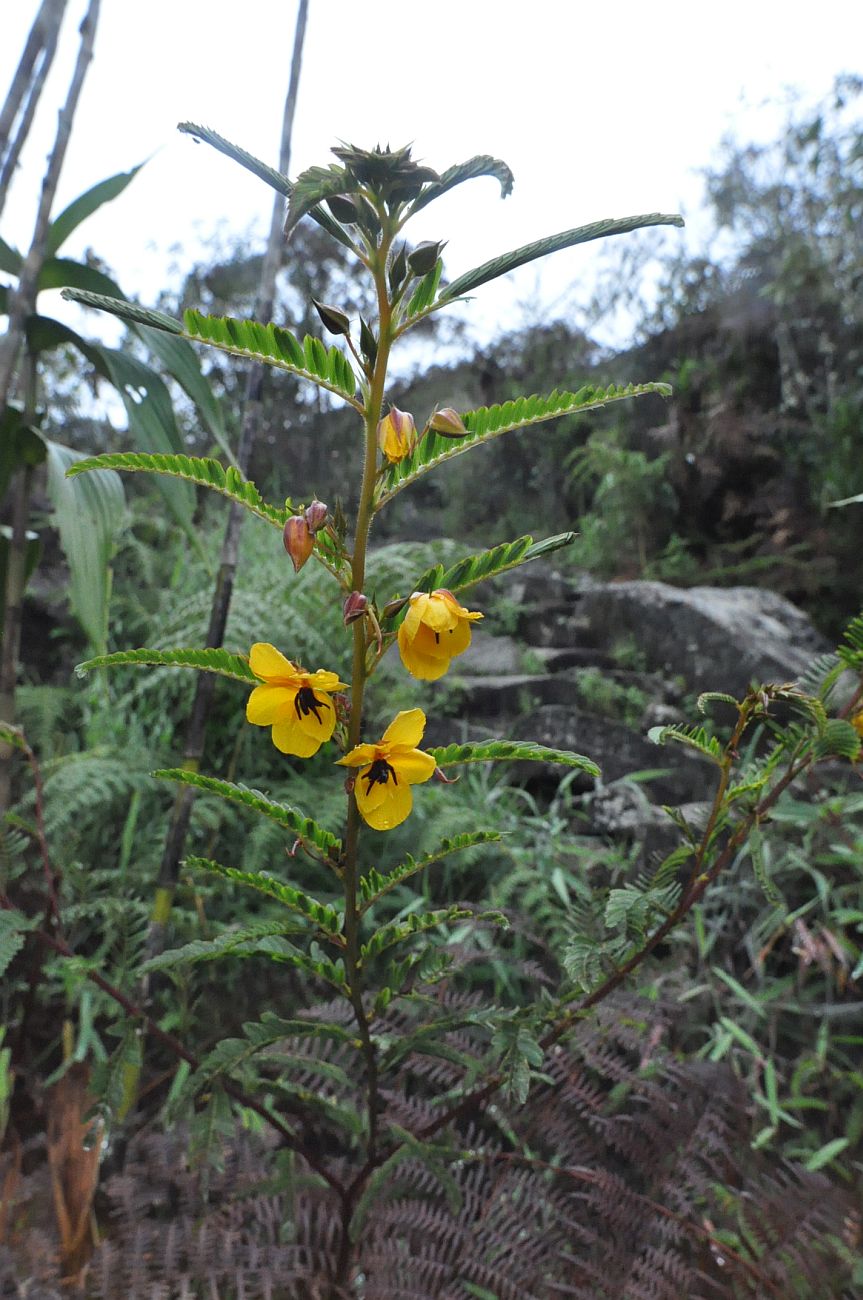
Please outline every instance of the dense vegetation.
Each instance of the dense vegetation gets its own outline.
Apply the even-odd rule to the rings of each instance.
[[[454,928],[434,932],[439,967],[385,1022],[392,1065],[404,1068],[385,1099],[398,1130],[428,1132],[379,1169],[355,1213],[375,1294],[495,1297],[530,1294],[850,1296],[861,1279],[859,1218],[849,1208],[861,1186],[863,910],[863,803],[852,727],[845,727],[818,741],[830,763],[783,792],[728,852],[728,868],[697,904],[693,924],[664,938],[636,978],[549,1052],[538,1027],[568,981],[587,995],[675,903],[693,832],[678,815],[684,851],[644,865],[634,846],[582,832],[575,773],[524,787],[471,764],[457,784],[428,787],[408,823],[387,835],[386,857],[401,862],[421,839],[471,837],[480,806],[503,839],[477,843],[392,887],[375,920],[400,926],[427,908],[465,909]],[[44,495],[46,551],[26,608],[17,719],[43,777],[40,792],[23,762],[0,834],[1,887],[36,924],[45,912],[37,830],[42,813],[70,956],[14,942],[1,998],[7,1034],[0,1112],[12,1136],[6,1183],[24,1209],[0,1223],[21,1269],[38,1272],[46,1225],[27,1221],[26,1204],[44,1192],[44,1088],[80,1119],[95,1100],[112,1133],[99,1216],[117,1215],[91,1273],[92,1294],[147,1294],[187,1273],[232,1294],[318,1294],[315,1279],[335,1273],[340,1245],[322,1186],[243,1101],[233,1109],[222,1076],[259,1088],[336,1162],[354,1157],[362,1142],[359,1094],[335,1032],[319,1043],[298,1037],[298,1017],[333,1015],[322,973],[280,960],[274,900],[187,864],[217,856],[251,874],[289,868],[291,884],[331,903],[332,880],[315,856],[286,856],[284,826],[206,788],[196,798],[164,947],[186,949],[187,962],[154,958],[152,912],[175,790],[152,774],[181,762],[195,681],[168,666],[73,678],[72,666],[95,650],[204,644],[224,515],[185,486],[170,501],[135,474],[112,560],[110,631],[104,647],[64,602],[66,572]],[[763,584],[799,602],[835,643],[860,608],[859,509],[834,503],[863,491],[863,329],[859,293],[863,183],[857,82],[841,82],[832,100],[768,148],[733,147],[706,181],[718,228],[733,232],[722,259],[677,254],[649,239],[609,263],[608,284],[633,283],[636,268],[660,261],[657,298],[637,308],[638,343],[615,354],[592,343],[590,316],[509,335],[481,354],[401,378],[389,395],[399,408],[467,410],[558,387],[667,380],[676,394],[563,417],[457,458],[397,500],[376,531],[369,590],[406,595],[430,564],[450,564],[498,537],[579,528],[578,542],[553,557],[562,572],[696,584]],[[234,652],[265,640],[348,677],[351,651],[320,568],[293,574],[266,521],[246,522],[224,646]],[[345,450],[350,412],[288,375],[268,373],[260,397],[259,432],[247,474],[268,501],[326,496],[335,515],[358,475]],[[217,680],[199,770],[309,812],[321,826],[339,825],[343,796],[322,757],[293,763],[237,721],[243,687]],[[368,315],[350,255],[310,221],[297,226],[273,314],[301,334],[320,330],[310,298]],[[744,811],[819,718],[816,703],[791,720],[770,702],[737,752],[721,706],[688,739],[734,766]],[[52,348],[40,373],[43,426],[83,453],[142,450],[77,395],[80,358]],[[189,455],[220,456],[214,426],[235,446],[242,422],[242,379],[230,357],[201,355],[220,415],[205,425],[193,391],[167,376],[180,442]],[[234,253],[194,270],[156,305],[167,314],[252,315],[261,259]],[[208,1062],[200,1079],[90,980],[94,970],[147,1009],[158,1026]],[[806,698],[826,703],[842,665],[860,674],[863,634],[859,621],[842,641],[844,658],[814,666]],[[640,704],[597,670],[583,688],[598,708],[637,718]],[[374,724],[411,705],[402,678],[390,672],[371,707]],[[471,1100],[452,1132],[437,1134],[437,1105],[462,1093]],[[153,333],[146,326],[129,334],[128,353],[152,365]],[[422,1016],[432,1004],[446,1032],[424,1055]],[[501,1089],[492,1107],[476,1100],[477,1081],[493,1068]],[[252,1024],[258,1033],[258,1076],[242,1055]],[[506,626],[505,593],[484,608]],[[511,923],[504,939],[492,934],[498,911]],[[370,874],[381,846],[374,839],[362,866]],[[266,1029],[262,1006],[284,1018]]]

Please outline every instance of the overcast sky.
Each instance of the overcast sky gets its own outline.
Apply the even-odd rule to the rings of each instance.
[[[508,161],[517,178],[513,196],[501,203],[494,180],[473,181],[433,206],[412,229],[416,238],[448,236],[447,269],[451,275],[528,240],[595,219],[649,211],[683,212],[698,229],[699,171],[716,160],[718,142],[729,130],[744,140],[771,137],[783,120],[789,89],[798,87],[809,102],[825,94],[837,72],[851,71],[863,45],[863,5],[847,0],[700,3],[695,0],[610,0],[602,6],[571,0],[435,0],[435,4],[400,0],[311,0],[290,170],[328,161],[328,149],[340,138],[367,147],[378,141],[415,144],[415,154],[439,169],[477,153],[491,153]],[[103,0],[100,28],[61,182],[57,210],[92,183],[150,157],[151,161],[122,197],[91,220],[63,251],[75,256],[91,245],[113,267],[127,295],[151,302],[165,279],[178,242],[192,258],[220,220],[232,231],[266,230],[272,193],[235,164],[175,131],[182,118],[203,122],[275,164],[296,16],[296,0],[206,0]],[[87,7],[83,0],[69,0],[62,45],[2,226],[5,239],[23,247],[29,240],[38,186],[76,50],[75,26]],[[597,244],[554,255],[540,279],[527,267],[509,282],[478,290],[477,318],[486,328],[518,323],[522,306],[556,302],[578,279],[586,283]],[[0,92],[5,93],[38,4],[34,0],[0,0]],[[45,295],[42,310],[63,311]]]

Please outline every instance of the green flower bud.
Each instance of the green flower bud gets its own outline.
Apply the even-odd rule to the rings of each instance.
[[[360,347],[362,353],[371,368],[374,366],[377,355],[377,342],[368,323],[361,316],[360,321],[361,328],[360,331]]]
[[[312,302],[317,311],[323,325],[331,334],[347,336],[350,332],[349,317],[339,309],[322,303],[313,298]]]
[[[425,276],[433,269],[447,241],[422,241],[408,257],[408,264],[413,274],[417,276]]]
[[[357,222],[359,215],[356,205],[350,198],[340,195],[333,195],[326,203],[335,219],[344,224],[353,224]]]

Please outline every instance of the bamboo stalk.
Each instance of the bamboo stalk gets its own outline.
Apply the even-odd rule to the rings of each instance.
[[[54,58],[67,0],[44,0],[32,26],[0,115],[0,215],[3,209],[22,148],[29,133],[38,103]]]

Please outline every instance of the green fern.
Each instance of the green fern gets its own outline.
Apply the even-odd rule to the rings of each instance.
[[[191,340],[204,342],[230,354],[264,363],[306,379],[344,399],[358,411],[362,411],[362,405],[356,398],[356,378],[349,362],[335,345],[328,349],[315,336],[306,336],[301,342],[287,330],[279,326],[234,318],[208,316],[191,309],[184,313],[185,336]]]
[[[287,884],[264,872],[253,872],[225,866],[210,859],[191,855],[186,858],[186,863],[189,868],[203,870],[257,890],[275,899],[288,909],[304,917],[320,930],[323,936],[329,939],[340,934],[342,923],[342,914],[333,907],[320,902],[296,887]]]
[[[249,684],[259,684],[259,680],[251,670],[246,656],[230,653],[221,649],[180,649],[161,651],[153,649],[141,648],[94,657],[77,665],[76,672],[79,677],[98,667],[157,665],[161,666],[186,667],[213,673]]]
[[[538,240],[490,260],[458,277],[447,286],[439,300],[441,304],[452,300],[531,261],[582,243],[651,226],[662,225],[684,226],[683,220],[679,215],[652,213],[617,219],[607,219],[598,221]]]
[[[500,841],[501,834],[490,830],[465,833],[443,841],[438,849],[418,859],[408,855],[403,863],[383,875],[373,868],[359,880],[359,892],[363,912],[374,902],[410,878],[453,853],[483,844]]]
[[[531,761],[552,763],[579,769],[595,777],[600,776],[600,770],[594,762],[585,756],[569,751],[555,749],[531,742],[489,740],[467,744],[452,744],[446,747],[432,749],[428,751],[435,759],[439,767],[484,761]]]
[[[611,385],[605,388],[588,385],[575,392],[554,391],[546,397],[534,395],[464,413],[462,419],[468,432],[465,436],[457,439],[444,437],[429,429],[412,454],[386,469],[377,491],[376,508],[383,506],[399,492],[429,470],[473,448],[505,433],[529,427],[567,414],[580,413],[617,401],[652,393],[668,396],[671,391],[669,385],[662,383]]]
[[[438,588],[444,588],[456,593],[537,559],[548,555],[575,542],[577,533],[567,532],[536,542],[528,535],[465,558],[449,568],[437,565],[427,570],[416,582],[414,591],[431,591]]]
[[[721,765],[723,758],[723,750],[720,742],[716,737],[709,735],[703,727],[663,726],[656,726],[649,729],[647,736],[651,742],[661,745],[670,741],[681,744],[698,752],[715,764]]]
[[[226,468],[214,459],[162,454],[140,453],[107,453],[79,460],[66,471],[69,478],[92,470],[114,469],[129,472],[149,472],[184,479],[218,492],[250,510],[259,517],[281,529],[291,512],[265,503],[254,484],[246,479],[233,467]]]
[[[507,198],[512,191],[514,180],[513,174],[507,164],[501,160],[487,155],[477,155],[460,164],[453,165],[442,172],[438,181],[427,184],[410,207],[410,216],[456,186],[472,179],[487,176],[498,179],[501,189],[501,198]]]
[[[307,848],[312,847],[325,859],[337,860],[341,852],[341,841],[334,835],[294,808],[271,800],[260,792],[237,783],[206,776],[180,768],[158,769],[153,775],[157,778],[169,780],[217,795],[222,798],[236,802],[271,819],[294,834]]]

